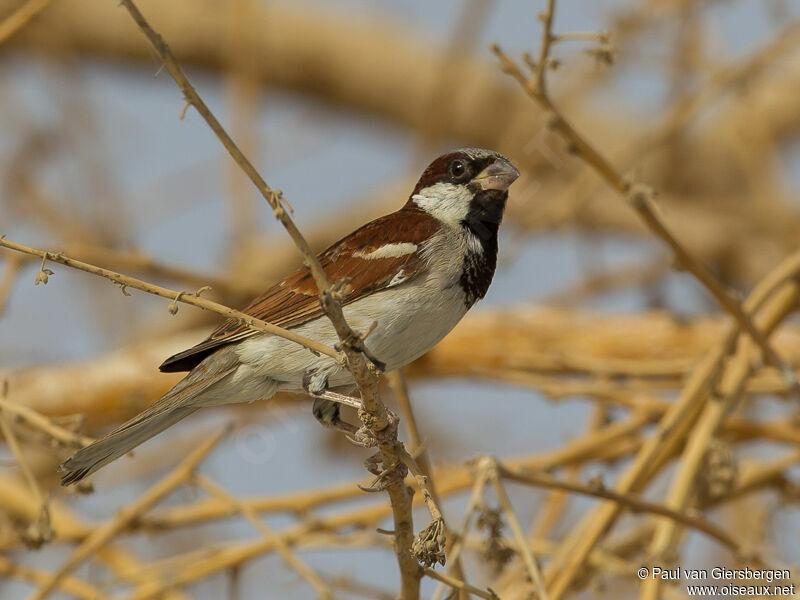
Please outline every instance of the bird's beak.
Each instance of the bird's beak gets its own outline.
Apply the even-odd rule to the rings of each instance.
[[[481,190],[496,190],[505,191],[520,175],[519,171],[505,158],[498,158],[472,179],[479,186]]]

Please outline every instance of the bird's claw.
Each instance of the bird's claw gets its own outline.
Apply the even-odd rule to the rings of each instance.
[[[365,348],[365,353],[367,357],[372,364],[376,369],[382,373],[386,371],[386,363],[378,359],[370,353],[367,352]]]
[[[400,419],[396,414],[387,409],[387,425],[382,429],[376,432],[371,426],[363,425],[352,435],[347,435],[347,439],[354,445],[365,448],[373,448],[381,445],[394,443],[397,439],[397,432]],[[365,419],[361,409],[358,416],[362,417],[362,423]]]
[[[364,460],[364,466],[368,471],[376,476],[376,478],[369,487],[357,485],[364,492],[372,493],[384,491],[391,486],[399,484],[403,482],[408,472],[406,465],[400,462],[383,469],[383,456],[380,451]]]

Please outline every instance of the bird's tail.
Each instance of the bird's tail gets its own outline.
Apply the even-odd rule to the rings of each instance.
[[[80,450],[60,465],[59,470],[63,472],[60,484],[65,485],[75,483],[123,455],[194,412],[203,405],[195,401],[196,397],[229,374],[234,369],[227,369],[210,377],[206,374],[192,373],[180,382],[149,408],[104,436]]]
[[[109,463],[115,460],[195,411],[199,407],[193,406],[177,406],[158,411],[152,410],[158,407],[154,406],[80,450],[60,465],[59,470],[64,472],[61,478],[62,486],[75,483]]]

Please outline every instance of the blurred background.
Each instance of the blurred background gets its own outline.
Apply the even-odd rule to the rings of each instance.
[[[600,475],[612,486],[702,359],[720,339],[728,320],[697,280],[675,267],[669,250],[645,229],[625,200],[604,184],[548,126],[548,117],[499,66],[488,45],[496,41],[513,59],[539,48],[544,0],[335,1],[142,0],[136,4],[170,47],[199,93],[272,187],[284,191],[300,230],[320,250],[366,221],[401,207],[423,167],[443,151],[460,146],[488,147],[507,155],[524,173],[513,189],[502,233],[499,269],[488,295],[440,346],[407,370],[410,395],[427,454],[436,467],[448,526],[459,528],[473,477],[461,465],[475,455],[489,454],[583,482]],[[184,112],[180,91],[131,19],[115,2],[0,0],[0,235],[180,290],[212,286],[205,296],[238,308],[301,263],[297,252],[267,206],[192,108]],[[582,34],[556,43],[547,79],[554,104],[623,174],[653,187],[662,219],[695,257],[707,263],[726,285],[744,295],[797,248],[800,228],[800,2],[793,0],[560,0],[553,30]],[[400,582],[389,538],[374,533],[375,527],[392,528],[385,497],[360,493],[365,453],[316,425],[306,399],[286,397],[268,403],[200,412],[93,477],[93,494],[60,489],[54,467],[74,450],[26,422],[10,421],[49,508],[53,533],[30,540],[40,513],[13,453],[4,447],[0,475],[0,596],[25,599],[45,574],[57,570],[86,535],[136,499],[227,420],[236,425],[199,469],[235,497],[254,501],[263,521],[289,541],[338,598],[393,598]],[[171,316],[167,302],[55,264],[47,285],[32,285],[42,262],[4,250],[0,252],[0,376],[8,380],[7,402],[26,406],[65,430],[94,437],[145,407],[177,380],[156,370],[162,359],[205,338],[218,318],[185,305]],[[245,518],[209,509],[208,490],[184,484],[76,570],[74,585],[52,597],[313,598],[320,595],[271,548],[253,546],[262,536]],[[776,370],[757,365],[715,434],[689,504],[760,551],[772,568],[790,568],[799,561],[796,405]],[[635,567],[647,564],[656,517],[633,514],[620,519],[601,544],[618,561],[592,562],[570,590],[577,597],[638,597]],[[509,598],[526,598],[532,589],[505,524],[499,529],[475,526],[463,557],[469,582]],[[509,484],[516,512],[543,561],[599,500]],[[655,562],[697,568],[744,563],[703,535],[688,530]],[[570,455],[577,439],[640,416],[642,421],[610,446]],[[667,498],[682,452],[679,447],[640,491],[656,503]],[[772,339],[787,364],[800,363],[800,331],[789,317]],[[740,493],[731,493],[750,472],[769,473]],[[665,598],[686,595],[677,585],[660,590]],[[498,502],[488,490],[483,523]],[[424,578],[423,597],[432,596],[437,582]],[[347,517],[376,507],[375,519]],[[241,552],[243,557],[226,563],[225,552]]]

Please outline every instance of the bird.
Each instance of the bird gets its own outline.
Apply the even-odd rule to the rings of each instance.
[[[386,372],[400,368],[425,354],[449,333],[473,305],[486,295],[497,265],[498,233],[508,198],[508,188],[520,175],[509,159],[495,151],[464,147],[439,156],[424,170],[406,203],[397,211],[363,225],[319,254],[318,259],[328,278],[339,287],[344,316],[354,331],[370,331],[364,342],[368,356]],[[165,360],[158,369],[163,372],[188,372],[186,376],[146,410],[75,453],[60,465],[62,486],[76,483],[203,407],[266,400],[278,391],[303,393],[314,398],[313,414],[323,425],[348,432],[355,428],[339,417],[339,404],[324,397],[349,392],[356,386],[352,374],[339,362],[278,336],[249,328],[239,320],[227,319],[202,342]],[[321,306],[316,285],[308,269],[303,267],[267,290],[243,309],[244,313],[331,346],[339,340]]]

